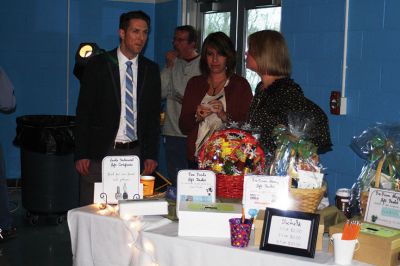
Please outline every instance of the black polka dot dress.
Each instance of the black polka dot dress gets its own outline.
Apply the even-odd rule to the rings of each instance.
[[[250,107],[248,118],[251,127],[260,130],[260,142],[268,157],[272,156],[276,148],[273,138],[271,135],[273,129],[279,124],[288,125],[288,117],[294,116],[303,118],[307,125],[304,129],[305,139],[309,140],[318,147],[318,153],[329,151],[332,145],[331,141],[327,116],[320,107],[305,97],[302,90],[299,85],[289,78],[282,78],[274,81],[271,85],[264,89],[261,82],[258,86]]]

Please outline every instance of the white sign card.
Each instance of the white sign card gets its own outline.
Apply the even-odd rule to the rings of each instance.
[[[288,201],[289,179],[291,178],[288,176],[276,176],[254,175],[246,175],[244,178],[244,185],[243,198],[242,202],[244,206],[246,216],[250,216],[248,213],[249,209],[264,209],[267,207],[279,208],[283,208],[290,203]]]
[[[266,209],[264,220],[260,245],[260,250],[264,250],[309,257],[314,257],[318,231],[319,221],[320,217],[319,214],[301,212],[297,211],[288,211],[271,208]]]
[[[179,216],[179,203],[182,201],[186,201],[208,203],[214,203],[216,200],[216,178],[215,173],[209,170],[179,170],[177,178],[177,199],[176,210],[178,218]]]
[[[94,184],[94,198],[93,202],[98,204],[105,203],[106,203],[104,198],[103,200],[100,196],[102,192],[103,194],[103,184],[101,182],[97,182],[95,183]]]
[[[140,199],[140,162],[138,156],[108,156],[103,159],[102,164],[102,174],[103,192],[107,194],[107,203],[113,204],[117,204],[119,200],[136,199]]]
[[[269,234],[268,240],[268,244],[271,244],[296,248],[307,249],[309,241],[309,237],[311,228],[311,221],[302,219],[287,217],[277,216],[273,215],[271,219],[271,228]]]
[[[309,189],[320,188],[322,185],[323,178],[324,174],[323,173],[307,171],[303,170],[298,170],[298,188],[305,189]]]
[[[365,217],[365,221],[381,225],[395,228],[400,229],[400,192],[393,191],[373,188],[370,188],[368,200]]]

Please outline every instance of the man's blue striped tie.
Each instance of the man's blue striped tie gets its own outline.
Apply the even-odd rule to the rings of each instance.
[[[134,113],[136,112],[136,99],[134,98],[133,89],[133,79],[132,64],[131,60],[126,62],[127,67],[126,74],[126,81],[125,100],[125,104],[126,130],[126,134],[128,138],[132,141],[134,141],[138,138],[136,138],[135,124],[136,121]]]

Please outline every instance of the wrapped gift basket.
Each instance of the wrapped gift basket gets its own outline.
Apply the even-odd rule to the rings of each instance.
[[[388,124],[378,123],[363,131],[360,135],[353,138],[351,145],[352,149],[365,161],[357,181],[352,188],[352,193],[350,203],[351,213],[364,215],[369,197],[369,189],[372,187],[400,191],[400,124]]]
[[[217,190],[217,197],[222,198],[235,198],[240,199],[243,195],[243,185],[244,175],[249,174],[257,174],[279,176],[290,176],[290,181],[289,194],[292,201],[292,205],[289,209],[308,212],[315,212],[327,189],[323,181],[322,167],[319,162],[319,158],[317,152],[317,148],[312,142],[307,140],[310,136],[308,129],[310,125],[310,121],[301,117],[302,119],[290,117],[288,126],[278,125],[273,132],[273,136],[277,147],[271,164],[266,167],[265,164],[266,158],[263,150],[259,144],[257,139],[247,130],[229,128],[217,131],[204,143],[199,152],[199,168],[215,171],[217,178],[216,184]]]
[[[307,140],[308,134],[303,130],[307,128],[308,121],[302,121],[301,123],[297,120],[296,124],[291,120],[289,120],[289,126],[282,125],[278,125],[274,128],[273,134],[277,147],[274,158],[269,170],[269,175],[286,176],[290,176],[290,186],[289,193],[292,203],[289,209],[298,211],[315,213],[325,193],[327,188],[323,181],[323,175],[321,172],[322,167],[319,162],[319,158],[317,152],[317,147],[311,142]]]
[[[211,170],[215,172],[217,176],[216,185],[217,189],[216,193],[218,198],[242,198],[243,192],[243,184],[244,174],[250,173],[259,174],[264,172],[265,157],[263,151],[259,145],[257,140],[250,132],[239,129],[225,129],[214,132],[201,148],[199,154],[199,168]]]

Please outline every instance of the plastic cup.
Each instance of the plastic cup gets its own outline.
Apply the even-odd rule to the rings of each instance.
[[[153,195],[154,191],[155,176],[141,176],[140,182],[143,184],[143,196],[149,196]]]
[[[336,233],[331,236],[331,241],[333,241],[334,251],[334,260],[336,264],[343,265],[350,265],[355,251],[359,249],[360,245],[358,239],[352,240],[342,240],[342,233]]]
[[[233,219],[229,219],[230,227],[231,241],[231,245],[235,247],[241,247],[239,248],[247,247],[249,243],[251,232],[252,223],[250,219],[245,219],[244,223],[242,223],[241,218],[231,218]]]

